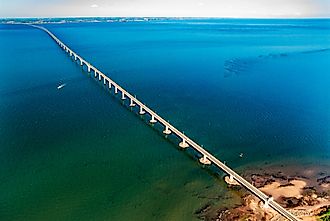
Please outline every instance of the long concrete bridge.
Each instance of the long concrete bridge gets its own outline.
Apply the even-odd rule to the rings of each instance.
[[[178,145],[182,148],[192,148],[196,151],[201,154],[202,157],[199,160],[201,164],[208,165],[213,164],[222,170],[229,175],[230,181],[236,181],[264,202],[263,207],[265,209],[272,208],[284,217],[291,221],[298,221],[299,219],[280,205],[274,201],[272,197],[267,195],[254,186],[206,150],[182,132],[180,131],[159,115],[148,107],[111,79],[76,53],[66,45],[47,29],[43,27],[34,25],[29,25],[36,28],[37,28],[46,32],[62,49],[68,53],[70,57],[73,57],[76,62],[78,59],[81,66],[85,65],[88,72],[94,72],[94,76],[98,78],[100,82],[103,78],[104,85],[108,85],[109,89],[114,88],[115,94],[120,94],[122,100],[129,99],[129,106],[132,107],[138,106],[140,115],[149,114],[151,119],[149,121],[152,125],[158,122],[163,125],[164,129],[163,133],[167,135],[173,134],[177,136],[181,141]]]

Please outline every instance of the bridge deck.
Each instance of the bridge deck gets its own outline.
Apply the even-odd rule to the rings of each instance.
[[[299,219],[281,206],[264,193],[250,183],[230,168],[215,157],[210,153],[172,125],[167,121],[160,116],[155,112],[149,108],[123,88],[104,74],[99,70],[84,59],[72,50],[61,41],[53,34],[47,29],[43,27],[34,25],[29,25],[31,26],[40,29],[44,31],[51,37],[55,40],[57,44],[72,56],[74,56],[75,60],[79,59],[82,66],[84,64],[87,66],[89,73],[92,69],[95,73],[95,77],[98,73],[99,79],[103,78],[104,83],[108,82],[109,86],[113,86],[122,93],[122,97],[126,97],[130,99],[132,103],[137,104],[140,108],[140,110],[143,110],[169,130],[184,141],[191,147],[208,159],[212,163],[232,177],[239,183],[256,196],[266,203],[281,215],[289,220],[294,221],[298,221]]]

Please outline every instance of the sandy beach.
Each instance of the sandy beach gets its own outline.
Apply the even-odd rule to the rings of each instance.
[[[304,221],[318,221],[323,213],[329,210],[330,206],[330,190],[329,186],[330,182],[329,170],[328,166],[306,166],[306,168],[293,165],[286,166],[280,165],[270,165],[256,170],[245,170],[244,177],[266,194],[273,197],[275,201]],[[244,189],[239,186],[237,182],[230,181],[229,177],[225,175],[224,180],[230,188],[239,192],[242,196],[243,200],[241,205],[230,208],[219,209],[217,214],[209,214],[208,220],[253,220],[257,221],[259,220],[282,221],[286,220],[271,208],[265,209],[263,203],[256,197],[250,194]]]

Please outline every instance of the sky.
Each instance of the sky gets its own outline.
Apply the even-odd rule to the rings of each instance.
[[[123,17],[127,16],[138,17],[231,17],[254,18],[280,18],[287,17],[291,18],[312,17],[330,17],[330,0],[0,0],[0,17],[75,17],[79,16],[86,17],[96,16]]]

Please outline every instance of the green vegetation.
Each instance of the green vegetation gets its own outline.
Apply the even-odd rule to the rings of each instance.
[[[329,207],[326,211],[321,213],[319,217],[320,220],[323,221],[330,221],[330,209]]]

